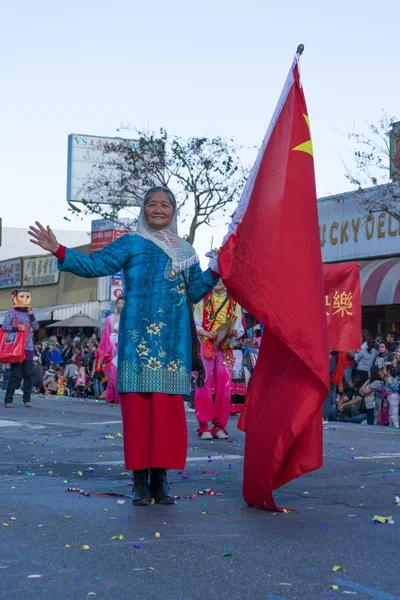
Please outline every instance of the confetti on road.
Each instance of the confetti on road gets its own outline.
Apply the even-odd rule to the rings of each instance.
[[[341,566],[337,565],[335,565],[332,569],[333,572],[338,572],[343,571],[343,568]]]
[[[114,540],[123,540],[123,535],[121,534],[113,536],[112,537],[111,539]]]
[[[374,524],[375,523],[379,523],[386,524],[386,523],[390,524],[394,524],[394,520],[393,520],[392,516],[385,517],[383,516],[375,515],[372,520]]]

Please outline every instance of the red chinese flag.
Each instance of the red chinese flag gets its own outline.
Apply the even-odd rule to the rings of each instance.
[[[328,326],[328,338],[330,350],[345,351],[358,349],[361,342],[360,336],[361,328],[361,301],[359,263],[348,263],[344,264],[323,264],[325,293],[326,315]]]
[[[244,498],[248,504],[269,510],[277,510],[271,492],[297,477],[322,466],[322,423],[321,406],[327,395],[329,381],[327,328],[312,146],[308,115],[298,67],[299,55],[296,55],[274,115],[219,255],[219,272],[232,295],[246,310],[265,325],[258,361],[249,389],[245,413],[246,431],[244,466]]]

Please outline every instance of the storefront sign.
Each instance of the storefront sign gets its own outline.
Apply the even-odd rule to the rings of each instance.
[[[53,256],[41,256],[24,259],[23,272],[23,285],[28,287],[32,286],[49,285],[58,283],[59,279],[59,273],[57,265],[57,258]]]
[[[21,276],[21,259],[11,259],[13,260],[0,261],[0,289],[15,287],[18,287],[22,285]]]
[[[384,212],[365,214],[360,208],[358,202],[359,196],[352,194],[320,199],[318,205],[321,249],[323,262],[331,262],[364,259],[371,257],[380,257],[394,255],[399,253],[400,243],[400,222],[391,215]]]

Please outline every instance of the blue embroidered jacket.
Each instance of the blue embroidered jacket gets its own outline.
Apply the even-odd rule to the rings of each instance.
[[[86,278],[111,275],[123,269],[124,277],[124,295],[125,301],[120,320],[118,344],[118,380],[117,387],[119,393],[140,392],[160,392],[170,394],[189,394],[192,356],[189,309],[182,275],[173,271],[170,258],[152,242],[135,234],[126,234],[102,250],[87,256],[70,249],[66,251],[64,260],[58,268]],[[204,273],[196,263],[185,272],[191,303],[196,304],[208,294],[216,283],[209,268]]]

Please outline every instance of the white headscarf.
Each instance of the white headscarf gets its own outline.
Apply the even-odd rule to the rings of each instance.
[[[179,273],[200,261],[192,245],[183,239],[178,235],[176,202],[173,192],[168,188],[163,186],[157,186],[150,189],[146,192],[138,219],[136,233],[142,237],[154,243],[169,256],[172,262],[172,269],[177,273]],[[169,225],[162,229],[154,229],[146,221],[144,209],[145,205],[150,198],[152,194],[161,191],[167,194],[174,209],[173,219]]]

